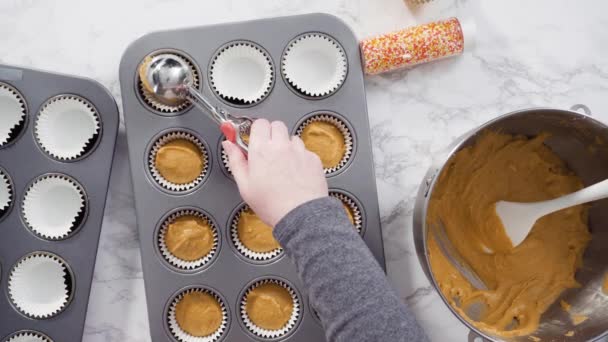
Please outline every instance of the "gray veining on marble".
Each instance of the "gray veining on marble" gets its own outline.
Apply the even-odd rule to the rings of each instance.
[[[101,1],[57,0],[1,0],[0,5],[0,62],[91,77],[107,86],[119,101],[118,66],[121,55],[129,43],[148,31],[310,12],[327,12],[343,18],[361,38],[394,29],[456,15],[473,17],[478,25],[477,49],[464,56],[382,76],[369,77],[366,84],[371,125],[389,278],[402,298],[410,305],[433,341],[465,341],[467,332],[445,307],[422,273],[413,247],[411,219],[415,193],[433,155],[462,133],[502,113],[532,106],[548,106],[567,108],[576,103],[588,104],[598,119],[608,122],[608,2],[601,0],[578,1],[558,0],[483,0],[438,0],[420,7],[406,5],[402,0],[260,0],[256,1],[238,0],[207,1],[185,0],[109,0]],[[150,341],[124,131],[120,133],[85,330],[84,341]]]

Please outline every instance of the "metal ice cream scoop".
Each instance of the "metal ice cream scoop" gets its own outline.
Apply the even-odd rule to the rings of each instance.
[[[248,152],[248,140],[253,119],[246,117],[235,117],[222,108],[214,106],[194,87],[194,78],[191,70],[187,62],[178,56],[171,54],[161,54],[156,56],[145,59],[140,67],[139,75],[144,86],[159,101],[168,105],[174,105],[185,100],[190,101],[211,119],[219,125],[222,132],[228,140],[236,144],[246,153]]]

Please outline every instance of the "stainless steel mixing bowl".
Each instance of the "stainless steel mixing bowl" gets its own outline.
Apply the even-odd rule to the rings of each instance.
[[[473,326],[453,310],[439,289],[430,267],[427,244],[427,209],[437,178],[451,156],[460,150],[474,143],[479,133],[486,129],[495,130],[507,133],[533,136],[546,131],[552,136],[545,142],[554,152],[567,162],[569,166],[583,181],[586,186],[608,178],[608,126],[592,118],[586,106],[578,105],[569,110],[542,108],[528,109],[514,112],[501,116],[467,133],[452,144],[442,155],[438,156],[428,172],[419,190],[415,205],[413,231],[417,254],[422,267],[428,278],[452,312],[460,321],[471,329],[468,341],[531,341],[528,336],[504,339],[486,334]],[[579,288],[565,291],[560,297],[572,305],[571,312],[580,313],[590,318],[576,327],[571,321],[569,314],[560,308],[559,300],[543,314],[539,328],[533,335],[544,341],[591,341],[608,340],[608,295],[603,293],[602,288],[604,277],[608,271],[608,199],[593,204],[590,210],[589,223],[592,239],[584,255],[584,266],[576,273],[576,279],[583,285]],[[574,337],[565,337],[568,331],[574,331]],[[585,115],[575,111],[583,109]]]

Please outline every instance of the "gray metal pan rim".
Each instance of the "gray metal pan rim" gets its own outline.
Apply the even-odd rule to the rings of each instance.
[[[310,300],[310,296],[308,296],[307,299],[309,311],[314,320],[320,325],[322,325],[322,322],[319,316],[317,311],[312,304],[312,301]]]
[[[220,227],[214,217],[209,213],[201,208],[193,206],[182,206],[171,210],[163,215],[158,222],[155,228],[153,236],[153,242],[155,246],[155,252],[157,256],[162,262],[163,265],[171,271],[181,275],[190,275],[204,272],[206,270],[211,267],[218,258],[222,248],[223,239]],[[163,224],[171,215],[183,211],[189,211],[187,210],[198,211],[209,219],[215,227],[217,236],[217,246],[214,254],[209,261],[204,264],[203,265],[190,270],[177,267],[169,263],[162,254],[158,241],[158,235]]]
[[[211,150],[208,145],[206,140],[201,138],[199,134],[193,130],[188,128],[175,126],[175,127],[166,128],[154,135],[147,144],[143,157],[144,167],[146,171],[145,174],[148,181],[157,189],[165,194],[180,197],[192,193],[203,187],[209,179],[212,172],[213,164],[213,153],[210,152]],[[149,157],[155,142],[163,136],[174,132],[185,132],[194,136],[199,140],[206,150],[207,159],[207,170],[202,180],[196,185],[193,188],[181,191],[174,191],[163,187],[159,184],[157,182],[152,175],[149,165]]]
[[[75,274],[67,261],[58,254],[43,250],[36,250],[26,254],[18,259],[9,269],[7,280],[7,284],[5,287],[5,294],[8,302],[14,310],[22,316],[31,320],[40,321],[44,321],[49,320],[62,314],[70,305],[74,297],[75,291],[76,293],[77,282]],[[28,315],[17,308],[13,301],[8,289],[8,279],[9,279],[14,267],[21,261],[33,255],[45,255],[52,258],[56,258],[68,272],[71,282],[71,290],[64,306],[56,313],[47,317],[42,318],[38,318]]]
[[[330,110],[316,110],[316,111],[305,114],[302,118],[298,120],[291,132],[291,135],[297,135],[297,132],[301,125],[309,119],[316,116],[324,115],[333,116],[342,121],[346,126],[351,134],[353,142],[352,145],[352,151],[350,156],[347,162],[342,167],[335,171],[325,174],[326,178],[330,178],[338,175],[342,173],[349,168],[352,163],[354,159],[356,159],[358,140],[357,134],[349,120],[348,120],[342,115],[334,111]]]
[[[100,113],[94,104],[83,96],[70,93],[62,93],[53,96],[44,101],[37,112],[33,121],[34,123],[34,127],[32,130],[33,139],[41,153],[53,160],[63,163],[72,163],[80,161],[87,158],[89,156],[96,150],[103,138],[103,120]],[[92,146],[84,153],[76,158],[70,159],[62,159],[52,156],[50,152],[45,149],[40,142],[35,130],[35,125],[42,109],[53,101],[63,97],[73,97],[81,100],[92,107],[99,122],[99,128],[97,133],[94,137],[95,140]]]
[[[59,172],[48,172],[35,177],[31,180],[27,184],[19,202],[20,211],[19,212],[21,221],[24,227],[35,237],[43,241],[61,241],[69,239],[79,232],[86,222],[88,218],[90,204],[88,195],[83,185],[73,177],[65,173]],[[35,232],[24,216],[22,206],[27,192],[37,180],[53,176],[66,178],[77,185],[77,186],[82,193],[84,198],[84,212],[81,221],[78,226],[73,228],[65,237],[59,238],[46,238]]]
[[[134,88],[133,90],[142,107],[151,113],[161,116],[170,117],[175,117],[187,113],[194,107],[191,103],[181,110],[174,112],[163,112],[154,108],[149,104],[146,101],[140,91],[139,86],[139,76],[137,68],[134,72]],[[203,86],[203,78],[199,67],[195,59],[190,55],[184,51],[173,48],[161,48],[149,52],[139,60],[138,67],[145,57],[165,53],[175,54],[186,59],[190,63],[192,64],[199,77],[199,84],[197,88],[201,90]]]
[[[206,285],[197,285],[193,284],[181,288],[170,295],[170,296],[166,301],[163,311],[163,326],[165,331],[167,335],[171,340],[175,342],[179,342],[170,331],[168,319],[169,313],[169,309],[173,301],[177,296],[186,291],[193,289],[201,289],[213,292],[216,295],[223,301],[226,312],[227,317],[227,321],[226,328],[221,336],[217,341],[224,341],[230,330],[232,322],[230,306],[229,303],[220,291],[210,286]]]
[[[15,187],[12,178],[8,172],[4,167],[0,166],[0,173],[4,175],[7,179],[9,183],[11,191],[11,200],[9,204],[9,207],[7,208],[2,216],[0,216],[0,223],[4,220],[10,215],[12,210],[15,205],[14,203],[17,201],[17,195]],[[0,273],[0,279],[1,277],[1,271]]]
[[[310,31],[299,34],[288,42],[281,54],[280,61],[280,73],[285,84],[288,89],[298,96],[307,100],[316,101],[326,99],[334,95],[339,92],[343,85],[345,84],[350,72],[349,61],[346,51],[338,39],[335,38],[331,35],[324,32],[316,31]],[[298,90],[288,81],[286,76],[283,70],[283,59],[288,50],[292,45],[296,41],[304,36],[315,35],[314,34],[327,36],[337,43],[340,48],[344,53],[344,57],[346,60],[347,69],[345,74],[344,79],[340,85],[336,89],[325,95],[321,96],[313,96],[307,95]]]
[[[29,333],[38,335],[38,337],[41,337],[46,339],[51,342],[54,342],[54,340],[46,334],[36,330],[30,329],[24,329],[13,332],[4,337],[3,337],[1,341],[4,342],[8,341],[9,339],[20,335],[23,334]]]
[[[206,75],[207,75],[207,85],[216,98],[226,105],[236,108],[250,108],[258,105],[268,98],[273,92],[276,81],[277,68],[271,54],[260,44],[250,40],[244,39],[237,39],[228,42],[222,45],[214,51],[211,58],[208,63]],[[211,68],[219,54],[225,50],[228,47],[240,43],[247,44],[263,52],[266,56],[272,67],[272,73],[271,84],[266,93],[261,99],[250,104],[236,104],[222,97],[212,85],[211,76]]]
[[[300,295],[299,290],[292,282],[282,277],[270,274],[257,277],[245,284],[245,285],[239,293],[237,297],[236,306],[236,311],[238,318],[239,324],[243,332],[244,332],[250,337],[258,341],[277,342],[275,341],[287,340],[296,333],[304,317],[304,306],[303,297]],[[265,280],[275,280],[287,284],[295,294],[300,304],[300,314],[292,329],[283,335],[275,338],[265,338],[256,335],[247,328],[241,317],[240,308],[244,297],[249,288],[255,284]]]
[[[366,215],[365,208],[361,203],[357,197],[353,194],[347,191],[340,188],[330,188],[328,193],[336,193],[341,194],[347,197],[353,201],[357,207],[361,214],[361,230],[359,234],[362,238],[364,238],[366,230],[367,223],[367,219]]]
[[[245,202],[240,202],[232,211],[229,216],[225,231],[227,241],[229,241],[229,244],[233,253],[242,260],[249,264],[256,266],[260,266],[272,264],[277,262],[283,258],[286,252],[281,251],[278,255],[266,260],[256,260],[249,258],[238,251],[231,236],[232,226],[237,214],[245,207],[248,206]]]
[[[29,108],[28,101],[20,90],[11,84],[4,81],[0,81],[0,85],[5,86],[11,90],[17,93],[23,102],[25,109],[25,113],[23,122],[22,127],[18,133],[8,142],[0,147],[0,150],[8,147],[14,144],[21,139],[27,130],[29,123]]]

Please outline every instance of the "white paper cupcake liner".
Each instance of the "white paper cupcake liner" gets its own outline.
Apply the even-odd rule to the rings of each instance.
[[[36,331],[30,330],[25,330],[14,333],[5,339],[4,342],[54,342],[51,338],[44,334]]]
[[[149,154],[148,165],[152,176],[157,183],[162,187],[167,190],[178,192],[192,189],[202,182],[206,176],[208,172],[210,160],[209,159],[209,155],[205,146],[199,139],[192,134],[184,131],[175,131],[166,134],[157,139],[154,143]],[[188,140],[197,146],[201,152],[205,161],[202,171],[198,177],[190,183],[178,184],[171,182],[163,177],[156,167],[155,162],[156,156],[161,147],[170,142],[179,139]]]
[[[36,252],[26,256],[16,263],[9,274],[8,285],[8,289],[9,297],[14,306],[22,313],[30,318],[39,319],[44,319],[57,315],[68,305],[71,294],[66,282],[71,276],[67,266],[63,260],[53,254],[45,252]]]
[[[222,164],[226,172],[231,176],[232,176],[232,171],[229,164],[229,159],[228,155],[222,145],[220,145],[221,155]]]
[[[0,169],[0,218],[4,212],[9,208],[13,200],[13,187],[10,178],[4,169]]]
[[[228,323],[228,312],[225,303],[221,297],[215,292],[205,288],[191,288],[182,292],[172,299],[168,312],[168,318],[167,316],[170,331],[177,340],[181,342],[214,342],[220,340],[227,329]],[[200,292],[208,294],[215,298],[218,302],[222,310],[222,322],[218,330],[208,336],[198,337],[191,335],[182,329],[177,322],[176,317],[176,306],[185,295],[194,292]]]
[[[46,153],[55,158],[61,160],[72,160],[83,156],[99,137],[101,128],[100,123],[100,118],[98,112],[90,102],[80,97],[72,95],[60,95],[51,99],[43,105],[37,117],[34,130],[37,141],[41,147]]]
[[[270,57],[268,53],[260,47],[250,42],[236,42],[228,45],[220,50],[215,56],[212,61],[209,74],[211,86],[218,95],[226,100],[234,103],[247,105],[259,102],[268,95],[273,84],[274,80],[274,68]]]
[[[0,83],[0,148],[6,145],[19,135],[19,128],[24,124],[27,113],[27,107],[23,96],[13,87],[4,83]]]
[[[53,240],[66,238],[78,228],[81,222],[78,222],[86,210],[86,196],[84,190],[80,184],[65,175],[57,174],[41,176],[32,183],[26,191],[23,199],[22,208],[22,215],[29,228],[37,235],[43,238]]]
[[[361,234],[363,225],[363,221],[362,214],[358,206],[353,199],[349,196],[340,192],[330,191],[329,195],[340,200],[344,204],[350,208],[353,216],[354,221],[354,225],[358,233]]]
[[[238,233],[238,225],[240,218],[243,213],[249,209],[249,205],[243,205],[237,212],[234,216],[232,220],[230,233],[231,239],[235,247],[239,253],[249,259],[256,261],[268,261],[275,258],[279,256],[283,253],[283,248],[278,248],[273,250],[269,252],[256,252],[246,247],[240,240]]]
[[[300,317],[300,301],[296,293],[290,285],[278,279],[263,279],[252,284],[245,292],[241,300],[240,308],[241,312],[241,318],[247,329],[256,336],[268,339],[273,339],[285,336],[295,327]],[[246,308],[247,304],[247,296],[252,290],[264,284],[276,284],[286,289],[291,295],[293,302],[293,310],[290,318],[286,325],[282,328],[277,330],[272,330],[264,329],[256,325],[249,319]]]
[[[186,100],[174,105],[165,104],[157,100],[154,94],[149,91],[144,85],[139,74],[140,70],[136,70],[137,76],[137,88],[144,103],[154,110],[167,114],[173,114],[181,112],[191,107],[191,101]],[[193,77],[193,86],[198,89],[200,85],[200,79],[199,72],[194,63],[191,59],[183,55],[173,51],[169,52],[163,51],[159,51],[151,54],[145,57],[140,64],[140,66],[151,58],[163,55],[169,55],[182,61],[189,66],[191,72]]]
[[[176,267],[185,270],[192,270],[203,266],[210,262],[213,259],[217,252],[219,243],[218,229],[211,219],[206,215],[199,211],[190,209],[184,209],[186,210],[181,210],[170,215],[162,224],[158,233],[158,241],[160,252],[167,262]],[[177,219],[184,216],[195,216],[204,219],[210,224],[214,239],[213,247],[208,254],[199,259],[191,261],[183,260],[177,257],[170,252],[165,243],[165,236],[170,224],[174,222]]]
[[[336,166],[329,168],[324,168],[325,174],[331,174],[339,170],[345,166],[351,158],[353,150],[353,137],[347,125],[340,119],[333,115],[329,114],[319,114],[311,117],[306,120],[297,128],[296,133],[297,136],[301,137],[304,129],[306,126],[314,122],[327,122],[332,124],[339,129],[342,134],[344,138],[345,146],[345,152],[343,157],[340,162]]]
[[[312,97],[321,97],[329,95],[338,90],[345,80],[347,75],[348,65],[345,52],[339,43],[334,39],[327,35],[319,33],[313,33],[300,36],[291,42],[283,55],[282,62],[282,71],[285,78],[290,85],[302,94]]]

